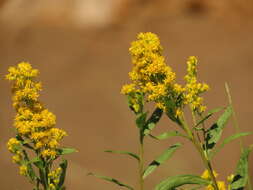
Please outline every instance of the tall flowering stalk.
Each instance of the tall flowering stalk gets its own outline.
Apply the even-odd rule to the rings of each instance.
[[[214,170],[211,162],[214,155],[227,143],[246,135],[250,135],[252,133],[237,133],[225,139],[220,146],[216,145],[220,139],[227,122],[232,115],[233,109],[231,105],[224,108],[211,110],[206,114],[206,107],[203,103],[203,99],[200,95],[209,90],[209,86],[205,83],[198,82],[197,73],[197,66],[198,62],[196,57],[190,56],[187,61],[187,73],[185,77],[185,85],[176,84],[176,75],[169,66],[165,65],[165,60],[162,54],[162,49],[159,38],[154,33],[148,33],[141,33],[137,36],[137,40],[133,42],[130,48],[130,52],[132,57],[133,68],[129,75],[132,82],[130,84],[124,85],[121,92],[127,96],[129,106],[136,116],[136,122],[140,132],[140,181],[140,190],[143,190],[143,173],[147,173],[147,170],[143,170],[143,138],[147,135],[159,140],[166,139],[175,136],[180,136],[190,141],[194,146],[198,152],[202,160],[206,172],[202,176],[196,175],[182,175],[170,177],[156,186],[155,190],[173,190],[177,187],[187,184],[198,184],[202,186],[206,186],[206,190],[226,190],[225,182],[216,180],[217,175]],[[154,123],[150,125],[146,123],[147,112],[144,105],[150,102],[156,103],[156,111],[163,112],[170,119],[178,125],[183,132],[175,131],[169,131],[157,136],[151,135],[150,132],[155,127]],[[242,154],[237,166],[234,176],[229,178],[228,183],[228,188],[232,190],[239,189],[245,187],[248,179],[248,157],[252,147],[242,149]],[[212,126],[207,127],[205,123],[213,114],[222,110],[225,111]],[[192,113],[192,122],[187,121],[184,113],[188,106]],[[161,115],[157,119],[155,125],[159,120]]]
[[[60,142],[67,133],[63,130],[55,127],[56,123],[56,116],[46,108],[44,106],[39,100],[39,93],[42,89],[42,84],[35,79],[39,73],[38,69],[33,69],[29,63],[23,62],[14,67],[10,67],[8,76],[6,74],[6,79],[13,82],[12,89],[13,99],[13,106],[16,112],[16,115],[14,121],[14,125],[16,133],[15,137],[10,139],[7,144],[8,150],[13,154],[12,161],[19,165],[19,173],[27,178],[33,185],[35,190],[61,190],[65,189],[64,184],[67,166],[67,160],[62,160],[58,167],[55,167],[53,163],[58,158],[65,154],[73,152],[76,150],[69,148],[63,148],[60,146]]]
[[[129,74],[132,83],[124,85],[121,90],[121,93],[127,96],[128,101],[128,105],[135,115],[136,126],[139,134],[139,150],[137,154],[125,151],[119,151],[107,150],[106,152],[122,154],[125,154],[130,156],[137,160],[138,164],[138,184],[136,188],[125,184],[113,178],[92,174],[98,177],[129,189],[144,190],[144,180],[159,166],[168,160],[181,145],[179,142],[169,147],[148,165],[145,165],[144,148],[145,148],[144,144],[145,138],[149,136],[152,130],[159,121],[162,116],[165,105],[163,103],[163,97],[169,92],[173,92],[173,95],[169,98],[175,100],[180,97],[181,87],[182,86],[174,84],[175,75],[170,68],[165,65],[165,60],[162,54],[162,48],[159,40],[156,35],[149,33],[144,34],[142,32],[138,37],[137,41],[133,42],[129,50],[132,58],[133,69]],[[147,108],[146,104],[154,100],[158,106],[153,110]],[[180,107],[182,102],[178,101]],[[172,110],[173,113],[178,111],[176,110]]]

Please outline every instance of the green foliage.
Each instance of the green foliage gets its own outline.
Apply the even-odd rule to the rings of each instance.
[[[171,146],[167,149],[157,158],[151,162],[145,170],[143,176],[143,178],[145,178],[150,174],[158,167],[169,159],[178,148],[182,146],[180,145],[182,144],[178,143],[176,144],[175,144]]]
[[[145,124],[144,131],[144,135],[149,135],[151,131],[152,130],[154,129],[157,123],[158,123],[162,116],[163,112],[163,110],[159,108],[156,108],[150,117]]]
[[[58,154],[61,155],[72,154],[70,153],[78,152],[76,149],[72,148],[59,148],[58,150]]]
[[[216,123],[213,124],[207,131],[207,136],[205,140],[206,142],[206,146],[208,150],[212,149],[217,143],[221,137],[223,130],[225,126],[232,114],[232,110],[231,106],[228,106],[225,110],[224,112],[219,118]]]
[[[140,160],[138,155],[135,154],[127,151],[120,151],[110,150],[106,150],[104,151],[108,153],[121,154],[128,155],[137,160],[138,162]]]
[[[89,173],[88,175],[92,175],[96,177],[104,180],[115,184],[119,186],[124,187],[130,190],[134,190],[134,188],[121,182],[116,179],[110,177],[99,175],[93,173]]]
[[[210,158],[211,158],[215,155],[227,144],[244,136],[252,135],[253,133],[253,132],[240,132],[242,133],[237,133],[228,137],[224,139],[222,143],[211,152],[210,153]]]
[[[246,185],[248,181],[248,158],[250,153],[252,149],[252,147],[248,148],[245,148],[241,154],[240,158],[237,164],[237,169],[236,167],[235,175],[232,182],[231,183],[231,190],[243,190]]]
[[[151,135],[149,136],[157,140],[166,140],[172,137],[180,136],[185,138],[189,138],[187,136],[177,131],[167,131],[169,132],[165,132],[157,136]]]
[[[159,184],[155,187],[155,190],[174,190],[178,187],[188,184],[209,185],[207,184],[210,184],[210,181],[207,180],[195,175],[178,175],[176,176],[170,177],[164,180]]]

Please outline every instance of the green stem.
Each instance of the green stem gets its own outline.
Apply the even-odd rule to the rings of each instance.
[[[215,177],[214,174],[211,164],[210,160],[208,159],[207,155],[203,149],[203,148],[199,142],[197,140],[190,129],[188,125],[185,121],[184,116],[183,117],[181,120],[181,124],[182,122],[183,127],[192,143],[193,143],[195,147],[199,153],[203,162],[203,163],[205,167],[208,171],[210,175],[212,182],[213,180],[213,185],[215,190],[219,190],[217,182]]]
[[[144,169],[144,147],[142,134],[140,134],[141,136],[140,140],[139,155],[140,160],[139,161],[139,182],[140,190],[143,190],[144,188],[144,181],[143,177]]]
[[[234,110],[232,99],[232,98],[229,87],[227,83],[225,83],[225,87],[228,98],[229,104],[231,106],[232,110],[233,121],[233,125],[235,129],[236,133],[239,133],[240,132],[240,128],[238,122],[236,114]],[[249,190],[252,190],[252,185],[250,179],[251,179],[250,176],[250,172],[248,175],[249,178],[248,183]],[[239,138],[240,145],[241,151],[242,152],[243,152],[244,146],[241,138]]]

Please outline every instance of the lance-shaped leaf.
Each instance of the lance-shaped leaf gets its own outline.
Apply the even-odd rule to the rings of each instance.
[[[211,158],[216,154],[227,144],[235,140],[236,140],[241,137],[246,136],[253,134],[253,132],[240,132],[242,133],[237,133],[228,137],[224,139],[222,143],[210,153],[210,158]]]
[[[219,118],[216,123],[213,124],[207,131],[207,136],[205,140],[206,142],[206,146],[208,150],[212,149],[219,140],[221,138],[222,132],[227,122],[232,114],[232,110],[231,106],[228,106],[224,112]]]
[[[139,161],[140,160],[138,155],[135,154],[130,152],[125,151],[121,151],[109,150],[105,150],[104,152],[117,154],[121,154],[128,155],[134,158]]]
[[[138,113],[136,119],[136,123],[137,127],[141,130],[143,130],[146,122],[147,112],[140,112],[142,113]]]
[[[128,185],[124,184],[116,179],[110,177],[98,175],[93,173],[89,173],[88,175],[92,175],[98,178],[111,182],[119,186],[124,187],[131,190],[134,190],[134,188]]]
[[[169,132],[165,132],[157,136],[152,135],[148,135],[151,137],[157,140],[163,140],[168,139],[172,137],[179,136],[183,137],[188,138],[188,137],[184,135],[177,131],[167,131]]]
[[[176,176],[170,177],[164,180],[159,184],[155,187],[155,190],[175,190],[175,188],[188,184],[209,185],[208,184],[212,183],[211,182],[207,180],[200,177],[201,176],[191,175],[178,175]]]
[[[58,150],[58,154],[61,155],[70,154],[75,152],[79,152],[75,149],[73,148],[59,148]]]
[[[247,183],[248,179],[248,160],[249,154],[252,149],[252,147],[248,148],[245,148],[242,153],[239,162],[238,160],[236,171],[234,175],[235,175],[232,182],[231,183],[231,190],[243,190]]]
[[[206,114],[208,115],[204,116],[200,121],[199,120],[195,126],[195,128],[202,124],[204,122],[212,116],[213,114],[218,112],[222,110],[223,109],[225,108],[216,108],[211,110]]]
[[[161,118],[163,113],[163,110],[159,108],[156,108],[150,117],[147,121],[145,125],[144,132],[145,136],[146,135],[150,134],[151,130],[153,130]]]
[[[182,144],[178,143],[176,144],[171,146],[166,150],[157,158],[151,162],[145,170],[143,174],[143,178],[147,177],[150,173],[151,173],[159,166],[168,160],[173,154],[181,145]]]

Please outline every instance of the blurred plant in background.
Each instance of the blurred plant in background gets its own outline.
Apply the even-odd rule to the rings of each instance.
[[[69,148],[60,148],[60,140],[68,134],[63,130],[55,127],[56,123],[56,116],[46,108],[44,106],[38,99],[39,97],[39,93],[42,89],[41,83],[35,80],[39,73],[38,69],[33,69],[29,63],[23,62],[17,65],[17,67],[10,67],[8,76],[6,74],[6,79],[14,82],[12,86],[13,99],[13,107],[17,113],[14,120],[14,124],[16,133],[16,137],[10,139],[7,144],[9,151],[14,154],[13,157],[13,162],[19,165],[19,173],[22,175],[27,177],[34,186],[34,190],[60,190],[65,189],[64,184],[67,166],[67,160],[62,160],[58,167],[55,169],[53,162],[58,158],[65,154],[75,152],[75,149]]]

